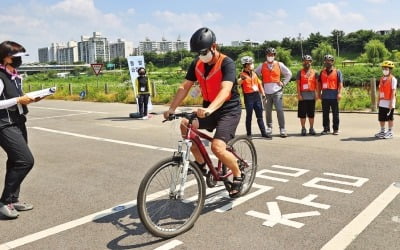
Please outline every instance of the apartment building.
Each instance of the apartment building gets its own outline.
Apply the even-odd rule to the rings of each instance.
[[[154,52],[160,54],[170,52],[175,52],[181,50],[188,50],[188,42],[181,41],[179,37],[176,41],[169,41],[163,37],[162,37],[161,41],[153,41],[148,38],[145,39],[145,41],[140,41],[139,43],[138,54],[141,55],[146,52]]]
[[[81,36],[81,40],[78,44],[78,48],[79,60],[80,61],[90,64],[91,63],[95,63],[99,61],[105,62],[110,60],[110,56],[109,45],[108,41],[106,37],[102,37],[100,32],[94,32],[92,37],[85,36]]]
[[[126,58],[128,56],[133,55],[134,51],[133,44],[134,43],[126,41],[123,39],[118,39],[116,42],[112,43],[110,43],[110,60],[120,57]]]

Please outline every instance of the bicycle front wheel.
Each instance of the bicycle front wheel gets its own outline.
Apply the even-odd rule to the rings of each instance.
[[[198,218],[204,205],[206,189],[202,174],[198,168],[189,163],[187,178],[182,193],[182,170],[183,166],[180,160],[169,158],[158,163],[147,172],[141,183],[138,191],[137,204],[138,213],[141,221],[147,230],[156,237],[168,238],[176,236],[190,229]]]
[[[257,155],[255,147],[252,141],[245,136],[238,136],[229,141],[228,146],[230,146],[234,155],[238,158],[238,163],[242,173],[245,177],[241,193],[241,195],[247,194],[250,190],[255,178],[257,170]]]

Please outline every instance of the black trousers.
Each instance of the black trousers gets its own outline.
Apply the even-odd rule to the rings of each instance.
[[[147,116],[148,110],[148,103],[150,94],[139,94],[138,96],[139,112],[141,116]]]
[[[21,184],[34,165],[34,158],[27,144],[27,132],[25,123],[21,123],[21,124],[9,126],[0,129],[0,145],[4,150],[7,153],[8,159],[6,163],[6,173],[4,187],[0,202],[7,204],[18,202],[20,189]]]
[[[260,130],[262,134],[266,134],[265,126],[262,117],[263,108],[262,105],[262,101],[259,93],[257,92],[252,92],[254,93],[244,94],[244,99],[246,111],[246,127],[247,135],[251,135],[252,134],[251,127],[253,112],[254,109],[257,120],[258,125]]]
[[[332,111],[332,120],[333,122],[332,127],[334,131],[339,129],[339,107],[338,100],[336,99],[322,99],[321,104],[322,104],[323,116],[323,126],[324,130],[329,131],[330,129],[330,122],[329,115],[331,109]]]

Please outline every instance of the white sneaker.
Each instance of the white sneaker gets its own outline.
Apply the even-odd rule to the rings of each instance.
[[[145,120],[149,119],[148,116],[144,116],[140,119]]]
[[[7,204],[0,203],[0,214],[1,214],[9,218],[17,218],[19,215],[18,211],[16,210],[12,204]]]
[[[280,137],[285,138],[287,137],[287,134],[285,129],[283,128],[281,128],[280,131]]]
[[[388,131],[384,134],[383,138],[385,139],[389,139],[393,138],[393,132],[392,131]]]
[[[266,134],[270,134],[268,135],[272,134],[272,128],[271,127],[267,127],[266,130]]]

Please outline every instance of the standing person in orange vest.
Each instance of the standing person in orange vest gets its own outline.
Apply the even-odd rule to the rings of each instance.
[[[228,195],[233,198],[239,197],[243,182],[243,178],[236,159],[234,155],[226,149],[228,143],[235,135],[241,116],[241,110],[240,97],[237,86],[235,62],[230,58],[217,50],[216,37],[213,31],[205,27],[197,30],[192,36],[190,40],[190,45],[191,51],[199,54],[190,65],[184,81],[179,88],[175,96],[171,102],[169,110],[164,112],[164,117],[167,119],[183,101],[196,81],[200,82],[199,83],[203,99],[203,106],[196,111],[198,119],[193,122],[193,127],[201,129],[216,130],[211,145],[211,149],[218,159],[232,171],[233,175],[233,181]],[[191,150],[196,161],[195,162],[203,172],[203,174],[207,174],[206,163],[197,147],[194,143]],[[186,134],[188,119],[182,119],[181,128],[182,134]]]
[[[264,89],[256,73],[254,73],[254,69],[253,58],[249,56],[245,56],[241,58],[241,62],[243,69],[240,74],[240,78],[238,82],[242,87],[243,92],[246,111],[246,128],[247,136],[252,136],[251,128],[252,118],[254,109],[256,116],[258,125],[261,132],[261,136],[267,138],[272,137],[267,134],[262,116],[263,107],[262,106],[262,100],[260,94],[265,100],[265,94]]]
[[[266,119],[267,127],[266,131],[270,136],[272,133],[272,109],[274,104],[276,110],[280,131],[280,136],[283,138],[287,137],[285,126],[285,122],[283,108],[283,87],[291,80],[292,73],[283,63],[275,60],[276,52],[275,48],[266,48],[266,61],[257,67],[255,71],[261,78],[264,86],[264,90],[266,94],[266,101],[264,106],[266,113]],[[283,75],[283,79],[281,79]]]
[[[330,121],[329,116],[330,110],[332,110],[333,130],[333,135],[339,135],[339,102],[341,98],[341,93],[343,86],[343,76],[340,70],[338,70],[333,66],[334,62],[334,57],[328,54],[324,56],[324,64],[325,68],[321,72],[319,78],[320,86],[319,90],[321,90],[320,94],[323,113],[323,130],[320,135],[325,135],[330,133]]]
[[[393,114],[396,103],[396,97],[397,79],[392,75],[392,71],[394,67],[394,63],[391,61],[385,61],[381,64],[382,68],[383,76],[381,77],[379,85],[379,102],[378,100],[379,111],[378,118],[380,126],[380,132],[374,135],[375,137],[383,139],[389,139],[393,137],[393,132],[392,130],[394,122]],[[385,122],[389,123],[388,124],[388,129],[389,130],[385,131]]]
[[[298,105],[298,118],[300,118],[301,127],[301,135],[304,136],[308,133],[305,126],[307,116],[308,117],[309,123],[309,135],[315,135],[314,124],[315,106],[317,93],[318,79],[318,75],[315,70],[311,68],[312,61],[312,57],[309,55],[305,55],[302,57],[303,61],[303,69],[298,71],[296,79],[297,83]]]

